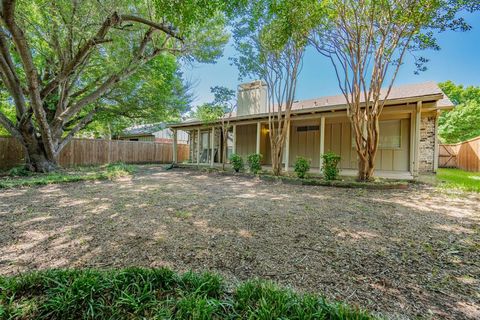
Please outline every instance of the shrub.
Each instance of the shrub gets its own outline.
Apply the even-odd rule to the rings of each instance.
[[[118,162],[114,163],[111,163],[106,166],[105,178],[109,179],[113,179],[121,177],[130,175],[131,174],[135,171],[135,167],[131,165],[123,163],[124,162]]]
[[[303,157],[297,157],[297,159],[294,166],[294,170],[298,177],[302,179],[305,178],[307,173],[310,169],[310,161],[307,159]]]
[[[328,152],[322,155],[323,162],[322,167],[322,171],[325,179],[328,180],[334,180],[337,178],[339,170],[338,168],[338,164],[340,161],[341,157],[333,152]]]
[[[31,172],[25,167],[27,166],[18,166],[9,170],[8,173],[9,176],[17,176],[15,177],[22,176],[29,176]]]
[[[240,172],[238,171],[244,170],[244,163],[243,159],[240,155],[236,154],[232,154],[229,159],[232,166],[235,171],[236,172]]]
[[[260,154],[249,154],[247,158],[247,162],[249,166],[250,172],[253,172],[251,173],[256,174],[261,171],[261,162],[263,158],[264,157]]]

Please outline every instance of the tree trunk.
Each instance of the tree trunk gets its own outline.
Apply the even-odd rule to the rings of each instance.
[[[46,152],[42,145],[38,144],[35,146],[27,145],[25,149],[26,151],[26,166],[30,171],[37,172],[47,173],[48,172],[55,171],[58,167],[58,159],[51,159],[48,157]]]
[[[372,181],[373,179],[374,170],[375,166],[374,162],[374,155],[372,158],[372,155],[367,153],[367,159],[363,159],[359,155],[358,166],[358,174],[357,181],[361,182],[365,182]]]
[[[18,139],[18,141],[22,144],[24,148],[25,160],[25,164],[28,170],[35,172],[40,172],[45,173],[53,171],[58,169],[58,156],[52,158],[48,154],[46,150],[40,137],[38,137],[34,130],[33,126],[27,125],[21,128],[20,132],[23,139],[22,140]]]
[[[280,176],[282,173],[282,150],[275,143],[272,147],[271,145],[272,151],[271,149],[272,155],[272,171],[275,176]]]

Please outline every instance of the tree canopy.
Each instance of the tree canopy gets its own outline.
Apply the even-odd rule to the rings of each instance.
[[[471,86],[465,87],[462,85],[457,85],[451,81],[447,81],[439,84],[442,89],[452,101],[456,105],[454,109],[450,111],[442,113],[439,120],[439,134],[442,141],[446,143],[456,143],[480,136],[480,87],[476,86]]]
[[[104,117],[116,107],[121,112],[131,108],[135,104],[141,104],[139,110],[146,110],[145,106],[154,102],[149,95],[151,86],[157,84],[173,91],[175,81],[169,81],[176,73],[176,59],[211,63],[220,56],[228,37],[225,27],[227,16],[235,10],[232,2],[220,0],[143,0],[134,2],[125,0],[87,0],[81,1],[61,0],[57,1],[39,0],[2,0],[0,11],[0,62],[1,88],[10,98],[3,100],[0,112],[0,124],[24,146],[29,167],[34,170],[47,171],[55,167],[59,153],[72,137],[96,119]],[[144,72],[162,69],[157,81]],[[164,105],[175,105],[171,95],[163,95]],[[125,81],[132,77],[137,77],[135,81]],[[152,80],[148,84],[142,80]],[[14,108],[15,117],[11,116]]]

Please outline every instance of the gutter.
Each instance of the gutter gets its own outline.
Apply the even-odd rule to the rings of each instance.
[[[404,104],[414,102],[423,101],[421,102],[430,101],[437,101],[442,99],[445,97],[441,92],[437,94],[419,96],[408,98],[402,98],[387,100],[384,106],[391,105]],[[348,104],[338,104],[340,105],[324,106],[311,108],[297,109],[291,110],[291,116],[295,116],[300,114],[321,113],[331,111],[347,110]],[[254,120],[263,118],[268,117],[268,113],[263,113],[261,114],[245,115],[233,117],[227,120],[231,122],[246,120]],[[202,121],[191,121],[193,122],[173,123],[165,125],[169,128],[181,128],[202,125],[206,123]],[[442,110],[447,110],[454,107],[437,107],[437,109]],[[221,120],[211,122],[213,123],[220,124]],[[361,104],[364,106],[365,102]]]

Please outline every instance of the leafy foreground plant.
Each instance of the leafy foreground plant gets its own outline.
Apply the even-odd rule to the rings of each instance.
[[[290,290],[280,288],[269,282],[254,280],[242,284],[232,291],[226,289],[224,282],[217,276],[209,273],[199,274],[190,272],[179,275],[168,269],[155,269],[130,268],[118,270],[105,271],[89,270],[56,270],[37,272],[11,277],[0,277],[0,319],[78,319],[82,318],[103,319],[131,319],[138,318],[161,319],[339,319],[374,319],[367,312],[338,303],[331,303],[322,298],[312,295],[299,295]]]
[[[305,178],[307,174],[310,169],[310,161],[307,159],[303,157],[297,157],[297,159],[294,166],[294,170],[297,175],[297,177],[301,179]]]
[[[249,166],[249,169],[251,173],[256,174],[261,171],[262,167],[261,168],[261,163],[263,158],[262,154],[251,154],[247,156],[247,162]]]
[[[113,163],[103,167],[80,167],[70,171],[60,171],[43,174],[37,174],[31,173],[25,176],[17,173],[22,171],[16,170],[8,177],[0,179],[0,188],[12,188],[26,186],[44,185],[58,183],[83,181],[100,180],[113,180],[125,176],[131,175],[135,170],[135,166],[122,163]]]

